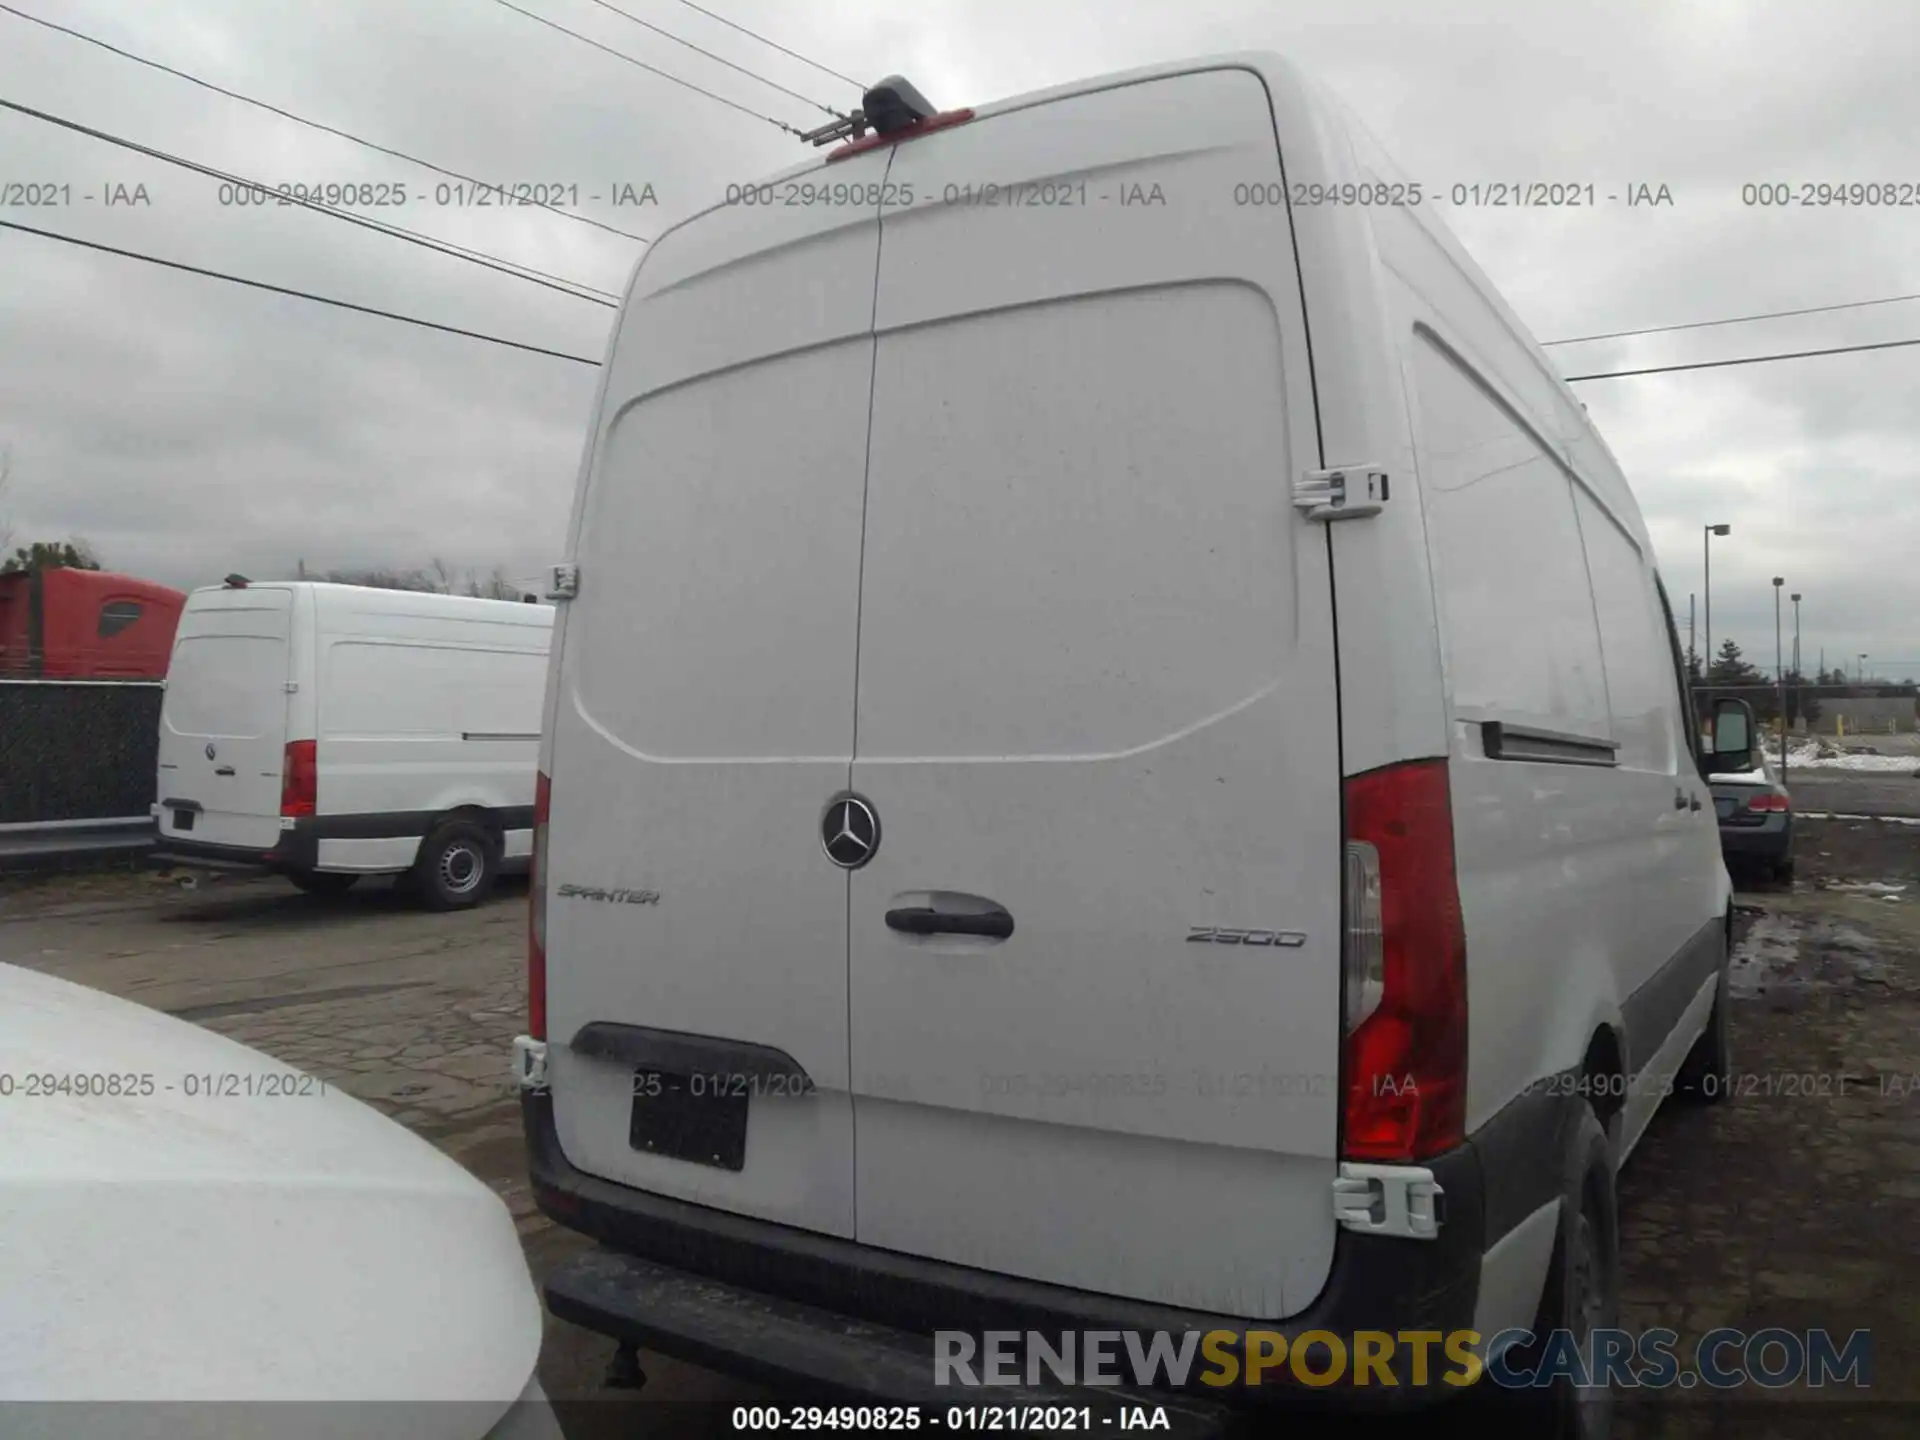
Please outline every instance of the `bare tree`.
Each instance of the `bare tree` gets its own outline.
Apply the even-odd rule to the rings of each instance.
[[[467,595],[479,598],[520,601],[523,597],[523,590],[507,576],[504,567],[496,565],[489,576],[483,580],[478,577],[477,571],[470,569],[465,589]]]
[[[370,567],[366,568],[328,570],[322,578],[331,583],[416,592],[433,592],[436,587],[433,577],[423,570],[402,571],[391,567]]]
[[[524,591],[508,576],[504,567],[496,565],[484,580],[475,567],[466,568],[463,575],[441,557],[433,557],[426,568],[364,567],[328,570],[317,577],[329,582],[408,591],[464,595],[483,598],[522,600]],[[309,575],[302,562],[301,576]]]

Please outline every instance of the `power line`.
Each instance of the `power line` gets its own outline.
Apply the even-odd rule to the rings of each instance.
[[[429,329],[542,355],[597,367],[601,362],[563,352],[380,309],[234,275],[0,219],[0,227],[200,276]]]
[[[522,16],[635,66],[793,135],[803,137],[806,132],[704,88],[525,9],[507,0],[494,0],[500,5]]]
[[[756,72],[741,66],[613,5],[607,0],[590,0],[593,4],[689,49],[718,63],[756,80],[790,97],[812,106],[838,119],[846,119],[844,115],[809,97],[779,84]]]
[[[857,81],[771,40],[689,0],[679,0],[682,4],[767,46],[847,84],[853,85],[864,91],[867,87],[863,82]]]
[[[235,185],[322,213],[393,238],[398,238],[574,297],[615,309],[619,298],[583,284],[418,233],[405,228],[377,221],[304,197],[278,192],[242,177],[1,98],[0,107]]]
[[[1542,342],[1544,347],[1706,328],[1764,320],[1833,312],[1920,300],[1920,294],[1907,294],[1861,301],[1758,313],[1721,319],[1651,327],[1567,338]]]
[[[1920,339],[1899,340],[1824,349],[1764,355],[1725,360],[1642,368],[1563,377],[1565,383],[1716,368],[1908,347],[1920,344]]]
[[[488,189],[494,187],[471,176],[300,115],[119,47],[98,38],[20,10],[0,0],[0,10],[108,51],[116,55],[316,130],[455,179]],[[651,243],[647,238],[594,219],[541,203],[537,206],[565,219],[644,243]]]

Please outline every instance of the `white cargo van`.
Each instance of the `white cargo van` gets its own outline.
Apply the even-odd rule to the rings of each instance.
[[[1517,1367],[1527,1327],[1605,1325],[1617,1311],[1614,1174],[1670,1088],[1706,1088],[1724,1071],[1730,898],[1666,599],[1635,498],[1576,398],[1426,202],[1337,103],[1278,58],[1238,57],[1169,65],[940,115],[894,80],[868,93],[870,135],[665,230],[638,265],[611,350],[571,518],[537,804],[528,1035],[517,1045],[535,1189],[548,1214],[609,1247],[548,1281],[554,1313],[636,1344],[857,1393],[900,1377],[882,1337],[940,1331],[1475,1330]],[[1565,1423],[1605,1428],[1604,1395],[1559,1384],[1539,1393]],[[1358,1402],[1407,1396],[1378,1385],[1327,1389]]]
[[[309,892],[338,893],[368,874],[408,874],[427,906],[468,907],[486,896],[500,870],[528,861],[544,673],[555,613],[544,605],[310,582],[264,583],[233,577],[227,585],[193,590],[181,617],[172,652],[160,725],[157,801],[158,861],[272,868]]]

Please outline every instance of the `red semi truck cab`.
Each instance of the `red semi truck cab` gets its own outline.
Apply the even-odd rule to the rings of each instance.
[[[54,568],[0,576],[0,677],[40,679],[164,679],[174,636],[186,595],[179,590],[124,574],[68,568]]]

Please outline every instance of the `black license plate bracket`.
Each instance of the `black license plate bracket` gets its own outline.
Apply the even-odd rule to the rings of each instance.
[[[174,826],[177,831],[184,832],[191,831],[194,827],[195,814],[192,810],[177,808],[173,810]]]
[[[715,1076],[693,1076],[650,1069],[635,1070],[628,1139],[634,1150],[735,1172],[744,1170],[748,1099],[743,1087],[722,1085]]]

